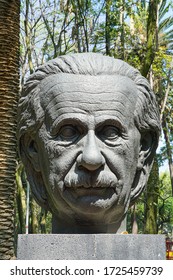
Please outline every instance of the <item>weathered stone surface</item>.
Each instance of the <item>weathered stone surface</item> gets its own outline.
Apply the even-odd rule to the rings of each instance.
[[[18,242],[17,259],[24,259],[57,260],[89,260],[93,259],[104,260],[149,260],[164,260],[166,256],[165,237],[164,235],[143,235],[99,234],[65,234],[35,235],[19,235]]]

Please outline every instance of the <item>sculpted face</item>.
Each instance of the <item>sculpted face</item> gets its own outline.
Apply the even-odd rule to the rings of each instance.
[[[45,112],[45,119],[35,138],[35,152],[34,163],[35,169],[41,173],[48,193],[49,201],[53,212],[59,220],[84,224],[110,224],[121,220],[129,205],[130,194],[132,185],[138,165],[141,136],[134,123],[134,113],[137,97],[137,90],[133,81],[126,77],[120,76],[91,76],[64,74],[58,74],[44,79],[41,83],[41,104]]]

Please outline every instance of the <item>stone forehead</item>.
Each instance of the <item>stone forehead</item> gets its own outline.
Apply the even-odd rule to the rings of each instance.
[[[41,82],[40,87],[40,95],[41,99],[44,104],[48,102],[53,96],[60,95],[61,93],[65,94],[72,93],[79,94],[83,93],[88,94],[92,94],[94,95],[100,93],[105,93],[109,95],[109,93],[113,94],[117,92],[125,93],[128,98],[136,103],[137,96],[137,88],[135,83],[129,78],[124,76],[114,75],[103,75],[99,76],[81,75],[77,75],[61,73],[61,74],[52,75],[46,78]]]

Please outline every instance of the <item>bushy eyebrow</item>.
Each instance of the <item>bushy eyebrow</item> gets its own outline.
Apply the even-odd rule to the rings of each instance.
[[[86,129],[87,129],[87,125],[84,121],[84,119],[82,122],[82,119],[76,116],[72,117],[61,117],[61,116],[57,118],[50,126],[50,133],[55,129],[57,130],[63,126],[66,125],[70,125],[81,126],[85,128]]]
[[[126,125],[124,125],[118,117],[113,117],[109,115],[107,115],[100,117],[96,117],[96,128],[98,128],[104,125],[111,125],[115,126],[119,129],[120,129],[121,132],[126,133],[127,133],[127,129]]]

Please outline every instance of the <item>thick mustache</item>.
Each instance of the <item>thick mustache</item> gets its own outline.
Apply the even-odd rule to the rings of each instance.
[[[104,188],[108,187],[115,188],[120,187],[120,183],[117,178],[113,173],[106,171],[102,171],[99,175],[91,174],[84,172],[85,171],[73,172],[71,171],[65,176],[64,183],[66,187],[71,187],[75,188],[80,187],[91,188],[89,187],[98,188]]]

